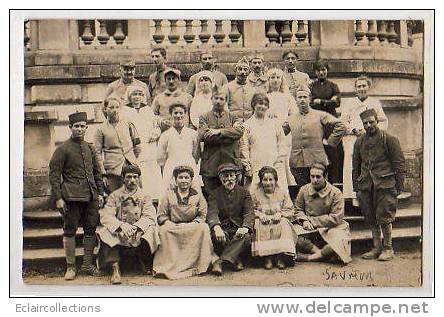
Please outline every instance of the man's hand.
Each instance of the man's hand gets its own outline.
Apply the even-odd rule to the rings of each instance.
[[[132,225],[128,223],[122,223],[120,226],[123,235],[126,239],[130,239],[134,234],[137,230],[137,227]]]
[[[327,139],[324,138],[322,141],[324,145],[329,145]]]
[[[104,197],[101,195],[99,195],[98,198],[98,204],[99,208],[103,208],[104,206]]]
[[[308,230],[314,230],[314,226],[309,222],[311,221],[304,221],[303,224],[303,229],[310,231]]]
[[[106,175],[103,175],[102,177],[104,186],[105,188],[109,188],[109,181]]]
[[[63,199],[64,198],[61,198],[56,201],[56,207],[59,212],[63,217],[67,211],[67,208],[65,203]]]
[[[235,121],[233,125],[234,128],[238,128],[242,130],[244,130],[244,126],[242,122],[240,121]]]
[[[313,102],[314,104],[319,105],[321,104],[321,99],[317,99],[319,98],[313,100]]]
[[[236,232],[234,237],[237,239],[241,238],[250,231],[249,230],[249,229],[245,227],[242,227],[238,228]]]
[[[226,243],[226,237],[225,233],[220,226],[221,225],[217,225],[213,227],[214,233],[217,241],[223,244]]]

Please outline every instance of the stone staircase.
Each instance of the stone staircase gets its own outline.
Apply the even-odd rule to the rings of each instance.
[[[31,210],[23,212],[23,272],[33,270],[44,271],[49,272],[59,270],[64,268],[64,252],[62,244],[62,237],[63,233],[61,216],[57,211],[51,210]],[[397,213],[397,218],[394,224],[393,236],[395,249],[411,250],[420,248],[421,244],[422,230],[422,213],[421,204],[408,201],[408,200],[401,203]],[[363,217],[356,212],[356,210],[347,205],[345,220],[349,222],[352,233],[352,253],[356,254],[371,246],[371,233],[366,226]],[[81,246],[81,242],[83,237],[83,231],[80,227],[76,235],[77,245]],[[79,247],[75,251],[79,259],[83,253],[83,248]]]

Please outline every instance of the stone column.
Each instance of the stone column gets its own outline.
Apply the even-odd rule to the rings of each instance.
[[[44,20],[38,20],[38,49],[43,50],[73,50],[78,49],[79,45],[78,40],[79,37],[78,32],[78,25],[77,20],[66,20],[46,19]]]
[[[152,35],[151,34],[149,26],[149,20],[134,20],[130,19],[128,22],[128,33],[127,44],[129,48],[146,48],[150,47],[150,40]]]
[[[244,47],[264,47],[267,42],[265,31],[266,33],[265,26],[265,20],[244,20],[243,23],[243,35]]]
[[[399,31],[400,47],[409,47],[408,44],[408,35],[407,24],[406,20],[400,20],[399,23]]]
[[[336,47],[341,46],[349,46],[353,45],[354,41],[354,20],[339,20],[335,21],[311,21],[311,42],[312,46],[317,46],[317,45],[325,47],[334,46]]]

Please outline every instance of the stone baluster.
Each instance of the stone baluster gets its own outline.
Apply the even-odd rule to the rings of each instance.
[[[376,20],[369,20],[368,23],[368,30],[366,34],[369,42],[369,46],[376,46],[379,44],[378,41],[376,41],[378,33],[377,34],[377,29]]]
[[[236,20],[231,20],[231,30],[228,36],[230,39],[232,43],[237,43],[239,40],[241,36],[241,35],[238,29],[238,23],[240,23]]]
[[[168,36],[168,38],[171,44],[176,44],[178,41],[180,37],[178,33],[177,32],[177,21],[179,20],[169,20],[170,22],[170,33]]]
[[[156,19],[154,20],[155,26],[155,31],[153,35],[153,40],[154,40],[156,44],[161,44],[163,41],[165,37],[165,35],[163,34],[161,25],[162,21],[161,19]]]
[[[25,20],[24,23],[24,44],[25,50],[29,50],[29,43],[30,39],[29,32],[29,20]]]
[[[90,20],[84,20],[83,23],[83,31],[81,37],[81,39],[85,45],[90,45],[92,44],[94,40],[94,36],[92,32],[92,21]]]
[[[199,38],[202,43],[202,44],[206,45],[208,42],[211,36],[211,35],[208,31],[208,20],[201,20],[201,31],[199,35]]]
[[[97,38],[101,45],[106,45],[110,38],[110,37],[107,30],[107,20],[99,20],[100,25],[100,29],[99,34],[97,37]]]
[[[287,45],[290,44],[293,34],[290,26],[291,22],[290,20],[286,20],[282,22],[282,28],[281,33],[282,43],[283,45]]]
[[[187,44],[192,44],[195,38],[195,34],[193,34],[192,29],[192,24],[193,20],[185,20],[185,28],[186,28],[185,32],[183,36],[184,39]]]
[[[213,35],[214,38],[216,42],[217,43],[219,44],[223,42],[226,36],[223,30],[222,25],[223,20],[215,20],[215,32]]]
[[[381,21],[377,21],[377,31],[378,35],[377,36],[380,42],[381,46],[386,46],[388,45],[387,38],[386,25],[386,21],[384,20],[379,20]]]
[[[356,20],[355,37],[356,41],[355,45],[358,46],[362,46],[366,45],[365,40],[364,42],[364,37],[366,33],[363,28],[363,25],[362,20]]]
[[[116,23],[116,28],[113,37],[117,45],[122,45],[126,37],[126,36],[123,31],[122,22],[121,20],[117,20]]]
[[[399,45],[395,42],[397,42],[398,36],[395,30],[395,21],[392,20],[388,22],[387,35],[387,39],[389,43],[389,46],[393,47],[397,47]]]
[[[268,29],[266,33],[266,35],[269,40],[269,45],[271,46],[275,46],[278,44],[279,38],[279,34],[276,29],[276,22],[272,20],[270,21],[268,21]]]
[[[306,40],[308,34],[305,28],[305,21],[303,20],[298,20],[297,23],[298,28],[297,29],[295,36],[298,42],[295,44],[298,46],[306,46],[307,44]]]
[[[408,20],[407,22],[406,20],[407,27],[408,45],[408,46],[412,47],[413,45],[413,32],[414,22],[412,20]]]

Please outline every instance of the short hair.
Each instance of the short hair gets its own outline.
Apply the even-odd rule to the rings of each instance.
[[[269,108],[269,100],[268,96],[265,93],[259,92],[253,95],[251,102],[251,106],[254,112],[255,108],[255,107],[258,103],[262,102],[266,103]]]
[[[305,92],[309,94],[310,95],[311,95],[311,91],[309,87],[305,85],[300,85],[302,86],[299,86],[295,93],[296,96],[298,92]]]
[[[223,94],[225,95],[225,99],[227,99],[227,90],[224,88],[220,86],[216,85],[215,84],[212,90],[212,96],[218,95],[219,94]]]
[[[166,58],[167,53],[165,48],[163,47],[156,47],[152,49],[151,48],[151,53],[156,52],[154,51],[159,51],[164,58]]]
[[[321,59],[317,60],[313,63],[313,70],[316,71],[321,70],[319,69],[326,68],[328,70],[329,70],[329,66],[327,62],[323,60],[319,60]]]
[[[291,50],[289,50],[285,51],[282,55],[282,59],[284,59],[288,56],[287,55],[291,54],[295,55],[296,59],[299,60],[299,56],[295,51]]]
[[[115,95],[111,95],[109,96],[105,99],[103,104],[105,109],[106,108],[107,108],[110,102],[110,101],[114,100],[118,102],[119,104],[120,105],[121,105],[123,100],[117,96]]]
[[[178,176],[178,175],[184,172],[188,173],[192,179],[193,177],[194,179],[194,173],[193,169],[189,166],[185,165],[182,165],[175,167],[173,171],[173,176],[176,180]]]
[[[126,174],[131,173],[138,174],[136,175],[141,176],[141,172],[140,168],[136,165],[125,165],[122,169],[122,174],[121,172],[122,177],[125,177]]]
[[[365,75],[361,75],[355,79],[354,86],[356,87],[357,82],[360,81],[366,81],[369,87],[373,86],[372,85],[372,82],[370,78]]]
[[[183,109],[184,109],[185,114],[186,113],[188,112],[188,109],[186,105],[182,103],[178,102],[176,102],[172,104],[169,107],[169,111],[170,115],[171,115],[175,108],[179,107]]]
[[[323,176],[326,177],[327,175],[327,169],[326,165],[320,162],[316,162],[311,165],[310,170],[313,169],[318,169],[322,171],[323,172]]]
[[[265,174],[270,173],[272,174],[276,182],[278,182],[278,175],[276,169],[270,166],[264,166],[259,170],[258,175],[260,182],[261,185]]]

